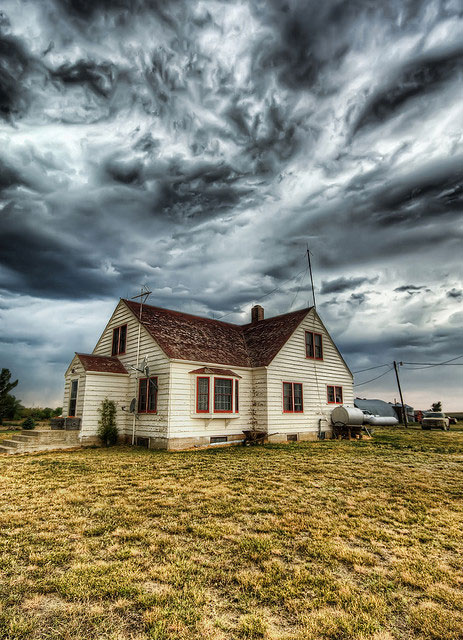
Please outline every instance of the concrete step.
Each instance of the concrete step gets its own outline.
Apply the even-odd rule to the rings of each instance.
[[[38,431],[21,432],[12,436],[8,439],[0,440],[0,453],[22,453],[52,450],[66,449],[80,447],[79,431],[53,430],[36,430]]]
[[[71,443],[69,444],[38,444],[34,446],[32,445],[22,448],[8,447],[10,446],[0,445],[0,454],[14,454],[33,453],[47,451],[56,451],[68,449],[73,449],[80,448],[80,444]]]

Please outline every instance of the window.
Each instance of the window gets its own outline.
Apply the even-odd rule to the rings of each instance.
[[[303,404],[302,387],[302,383],[283,382],[283,411],[286,413],[299,413],[303,412]]]
[[[119,327],[118,327],[113,330],[112,349],[112,356],[124,354],[126,350],[127,323]]]
[[[341,386],[333,386],[329,385],[327,388],[327,402],[330,404],[334,403],[341,404],[343,403],[343,394]]]
[[[223,443],[228,441],[228,437],[226,436],[211,436],[210,439],[210,443],[212,444]]]
[[[158,377],[151,377],[149,378],[141,378],[139,381],[138,411],[138,413],[156,413],[157,409],[157,401],[158,381]]]
[[[71,381],[70,394],[69,408],[68,415],[70,417],[75,417],[76,413],[76,406],[78,386],[78,381],[79,380],[75,379]]]
[[[209,413],[209,377],[197,377],[197,413]]]
[[[239,411],[239,381],[237,380],[235,380],[235,413],[238,413]]]
[[[217,412],[232,413],[232,394],[233,380],[221,378],[214,378],[214,411]]]
[[[323,359],[323,355],[322,334],[307,331],[305,332],[306,348],[306,357],[309,358],[321,360]]]

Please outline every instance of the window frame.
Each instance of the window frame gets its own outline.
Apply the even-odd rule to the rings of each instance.
[[[127,323],[118,326],[113,329],[112,345],[111,352],[111,356],[123,355],[126,353],[127,343]],[[123,327],[125,327],[124,346],[124,350],[122,351],[120,350],[121,342],[121,335]],[[117,345],[115,351],[115,341],[116,333],[117,331]]]
[[[233,414],[234,396],[234,378],[226,377],[214,377],[214,385],[213,408],[213,413],[229,414]],[[230,409],[222,410],[224,409],[216,409],[216,385],[217,381],[222,381],[224,380],[231,383],[230,404]]]
[[[196,381],[196,413],[210,413],[210,377],[206,376],[197,376]],[[199,380],[207,380],[207,410],[199,409]]]
[[[323,334],[318,332],[313,331],[305,330],[305,343],[306,359],[309,359],[323,361],[324,357]],[[321,356],[319,357],[316,356],[316,349],[315,336],[320,336],[320,344]],[[307,336],[310,335],[312,336],[313,355],[309,355],[308,351],[308,347]]]
[[[158,376],[150,376],[148,377],[139,378],[138,391],[137,414],[157,414],[158,392]],[[148,409],[149,401],[149,380],[156,380],[155,399],[155,409]],[[144,381],[146,388],[146,394],[145,409],[140,409],[141,387]]]
[[[303,382],[298,382],[282,381],[282,395],[283,409],[283,413],[292,414],[304,414],[303,388]],[[295,410],[295,406],[294,397],[295,399],[294,389],[295,385],[299,385],[301,389],[301,410]],[[291,385],[291,397],[292,409],[285,409],[285,401],[284,403],[285,397],[285,384]]]
[[[68,413],[68,417],[76,417],[77,403],[79,383],[79,378],[75,378],[70,380],[69,396]],[[75,388],[75,396],[74,399],[72,395],[72,391],[74,384],[74,383],[76,383]],[[71,413],[71,404],[74,400],[74,411],[75,412]]]
[[[239,413],[239,380],[235,378],[234,383],[234,413]]]
[[[343,404],[343,387],[340,385],[327,385],[327,404]],[[333,391],[333,396],[334,400],[330,402],[329,395],[329,391],[330,387]],[[336,400],[337,394],[337,390],[340,390],[340,396],[341,400],[339,401]]]

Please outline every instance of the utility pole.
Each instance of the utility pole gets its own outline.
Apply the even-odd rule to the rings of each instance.
[[[397,362],[395,361],[394,360],[393,364],[396,376],[401,402],[402,408],[403,422],[405,427],[407,428],[408,426],[407,414],[406,414],[401,387],[399,378]]]
[[[307,255],[309,267],[311,282],[313,301],[313,305],[316,310],[316,304],[314,287],[312,271],[310,253],[308,243],[307,246]]]

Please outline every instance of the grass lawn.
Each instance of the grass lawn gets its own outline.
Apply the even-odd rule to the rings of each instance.
[[[379,428],[373,441],[342,441],[209,450],[174,454],[130,448],[95,449],[17,457],[0,456],[0,639],[125,640],[251,639],[308,640],[416,639],[459,640],[463,635],[463,429],[459,425],[448,432]]]

